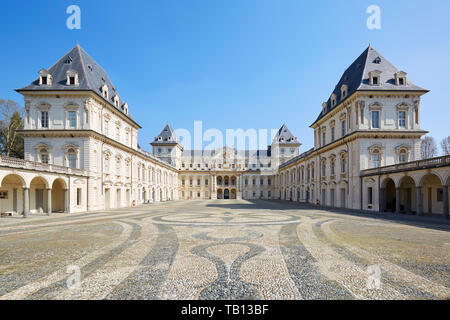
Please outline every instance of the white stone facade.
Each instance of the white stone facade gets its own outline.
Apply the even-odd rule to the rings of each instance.
[[[152,143],[153,155],[141,150],[137,145],[139,125],[130,117],[128,104],[122,101],[104,71],[78,45],[57,63],[58,68],[40,69],[38,80],[18,91],[24,95],[25,105],[24,129],[25,159],[0,158],[0,209],[2,213],[25,214],[60,212],[83,212],[125,207],[157,201],[204,199],[277,199],[311,203],[319,205],[361,210],[440,214],[448,217],[448,185],[450,181],[450,157],[420,161],[420,138],[427,133],[420,128],[420,108],[421,96],[428,92],[409,81],[404,72],[398,71],[377,52],[370,47],[347,69],[328,101],[323,104],[319,118],[310,126],[314,131],[314,147],[300,155],[300,143],[283,124],[267,150],[247,151],[227,147],[215,150],[185,150],[168,124]],[[86,67],[75,69],[77,60]]]

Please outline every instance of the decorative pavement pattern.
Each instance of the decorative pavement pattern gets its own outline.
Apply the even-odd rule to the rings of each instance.
[[[373,215],[323,210],[298,204],[274,201],[215,200],[211,201],[179,201],[87,214],[35,216],[29,219],[15,218],[0,218],[0,299],[439,299],[450,299],[450,226],[443,221],[385,214]],[[79,267],[81,287],[77,288],[68,286],[68,280],[73,274],[69,266]],[[379,270],[378,285],[374,286],[373,273],[369,271],[375,267]]]

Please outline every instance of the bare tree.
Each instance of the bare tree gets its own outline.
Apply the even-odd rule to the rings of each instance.
[[[437,156],[438,152],[437,146],[435,140],[432,136],[425,136],[421,141],[421,158],[423,159],[427,159],[432,158]]]
[[[450,136],[445,137],[447,138],[443,138],[440,144],[442,151],[443,155],[450,155]]]
[[[23,116],[23,109],[17,102],[10,100],[6,100],[0,99],[0,146],[2,154],[11,157],[10,156],[23,158],[23,139],[17,132],[17,130],[23,129],[23,124],[22,120]]]

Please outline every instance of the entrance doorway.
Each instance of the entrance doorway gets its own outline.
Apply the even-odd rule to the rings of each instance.
[[[224,192],[224,199],[230,199],[230,193],[229,189],[225,189]]]

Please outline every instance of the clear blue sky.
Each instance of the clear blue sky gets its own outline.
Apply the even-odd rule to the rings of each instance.
[[[141,125],[139,143],[149,151],[148,144],[168,121],[175,128],[193,129],[193,120],[203,120],[203,129],[212,128],[225,129],[244,128],[266,129],[279,128],[284,122],[303,144],[301,150],[305,151],[313,146],[313,133],[309,126],[321,111],[321,103],[327,99],[342,73],[359,54],[370,44],[400,69],[406,71],[413,82],[431,91],[422,100],[422,128],[429,131],[438,141],[449,134],[450,20],[450,0],[421,1],[413,0],[380,1],[350,0],[341,1],[253,0],[76,1],[61,1],[0,1],[1,62],[0,98],[16,100],[23,105],[23,97],[13,91],[35,80],[39,68],[48,68],[78,42],[108,73],[122,98],[129,103],[132,115]],[[382,30],[367,30],[367,7],[373,3],[381,7]],[[71,3],[81,7],[81,30],[68,30],[66,9]]]

